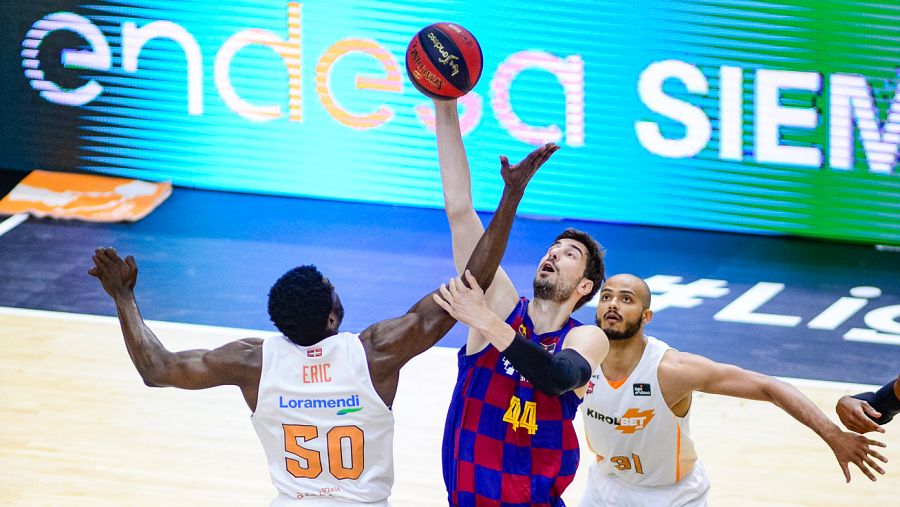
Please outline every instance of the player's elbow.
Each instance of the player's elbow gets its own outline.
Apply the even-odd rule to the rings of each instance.
[[[461,229],[470,227],[477,222],[480,226],[480,221],[473,207],[472,201],[467,198],[461,198],[457,197],[453,199],[445,199],[445,210],[449,223],[451,227],[451,231],[456,232]]]
[[[173,368],[176,366],[174,362],[173,358],[160,358],[154,361],[150,361],[141,364],[137,364],[137,369],[145,385],[149,387],[167,387],[172,385],[169,379],[171,378]]]
[[[539,389],[546,394],[552,396],[558,396],[570,391],[581,387],[589,381],[591,373],[590,365],[584,357],[573,349],[565,349],[554,356],[550,363],[547,382],[540,383]]]
[[[150,387],[165,387],[160,375],[152,370],[138,370],[145,386]]]
[[[139,372],[145,385],[148,387],[160,388],[161,387],[167,387],[171,385],[167,380],[168,375],[165,369],[157,367],[141,369]]]
[[[763,400],[780,405],[780,400],[791,393],[797,390],[791,384],[770,376],[759,373],[754,373],[758,386],[758,390],[763,394]]]

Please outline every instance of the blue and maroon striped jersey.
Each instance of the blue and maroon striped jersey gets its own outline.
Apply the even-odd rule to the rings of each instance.
[[[572,421],[582,400],[571,391],[556,397],[545,395],[519,374],[495,347],[490,345],[476,354],[466,355],[464,346],[459,353],[459,372],[446,422],[443,441],[443,473],[448,492],[449,505],[463,507],[502,507],[565,506],[560,496],[574,478],[580,455],[577,437]],[[560,330],[535,336],[532,323],[527,313],[529,300],[523,297],[505,321],[525,337],[542,345],[551,353],[560,352],[567,332],[581,323],[570,318]]]

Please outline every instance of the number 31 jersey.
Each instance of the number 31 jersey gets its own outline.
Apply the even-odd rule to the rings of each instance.
[[[272,505],[289,505],[291,499],[302,500],[298,506],[330,505],[335,499],[344,502],[385,502],[390,493],[393,481],[392,449],[394,420],[391,412],[376,392],[371,381],[364,349],[357,334],[339,333],[308,347],[299,346],[282,336],[269,337],[263,343],[263,359],[256,411],[252,417],[252,423],[265,451],[272,481],[280,495]]]
[[[663,342],[652,337],[647,337],[648,341],[639,363],[627,378],[619,382],[608,382],[599,366],[593,374],[581,407],[587,440],[591,450],[598,456],[596,465],[607,474],[638,486],[666,486],[675,484],[691,472],[697,459],[689,428],[689,414],[684,417],[676,417],[664,400],[658,381],[658,366],[669,346]]]

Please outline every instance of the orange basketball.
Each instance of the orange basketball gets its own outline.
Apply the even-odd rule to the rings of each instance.
[[[451,99],[463,96],[475,86],[481,76],[483,64],[482,51],[475,37],[467,30],[457,24],[444,22],[431,25],[419,31],[409,43],[406,54],[406,68],[411,82],[421,92],[427,96],[436,99]]]

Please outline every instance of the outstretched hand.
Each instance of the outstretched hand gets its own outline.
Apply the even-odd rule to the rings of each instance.
[[[532,177],[537,171],[556,151],[560,149],[559,145],[552,143],[548,143],[530,152],[522,161],[514,165],[510,165],[507,156],[500,156],[501,166],[501,175],[506,185],[507,189],[522,193]]]
[[[875,459],[887,464],[888,459],[871,447],[885,447],[884,443],[870,439],[862,435],[849,432],[838,431],[831,437],[826,439],[843,471],[846,482],[850,483],[851,477],[849,467],[850,462],[854,463],[871,481],[876,481],[876,477],[872,470],[882,475],[885,473]]]
[[[136,282],[138,270],[133,256],[128,256],[124,260],[119,257],[115,249],[108,247],[102,247],[95,250],[95,254],[92,258],[94,265],[87,273],[98,278],[103,288],[111,297],[115,298],[134,289]]]

